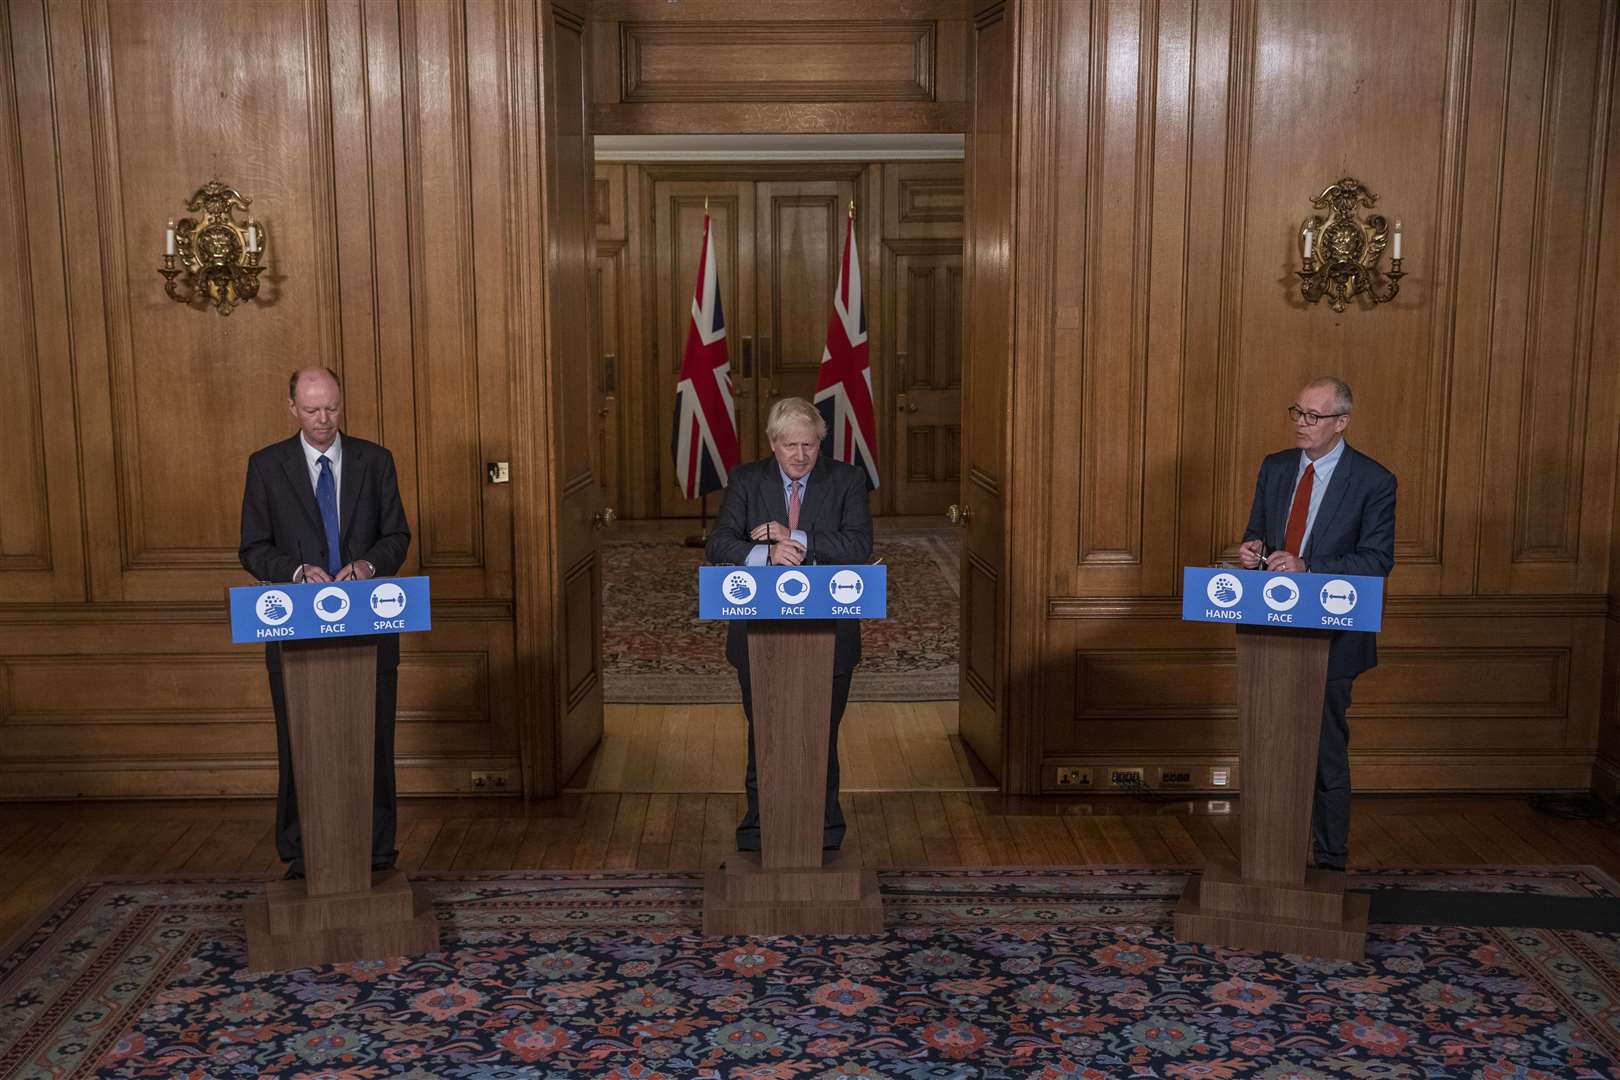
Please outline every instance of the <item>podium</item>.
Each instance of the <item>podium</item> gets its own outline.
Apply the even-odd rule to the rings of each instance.
[[[230,590],[234,642],[281,642],[289,737],[302,835],[305,880],[269,882],[263,898],[249,905],[245,915],[250,970],[279,970],[437,951],[438,925],[430,901],[397,870],[375,873],[370,869],[377,650],[375,635],[430,629],[429,594],[425,577],[306,585],[262,586]]]
[[[1332,632],[1376,632],[1381,624],[1383,578],[1188,568],[1184,570],[1183,619],[1235,623],[1240,734],[1241,865],[1213,862],[1188,885],[1173,915],[1175,936],[1184,941],[1359,961],[1364,957],[1369,898],[1346,891],[1344,873],[1307,869],[1311,848],[1310,825],[1329,648]]]
[[[722,869],[706,873],[702,930],[708,936],[772,936],[794,934],[877,934],[883,929],[883,914],[875,871],[861,869],[857,855],[841,851],[823,857],[822,842],[836,619],[883,617],[886,613],[886,569],[880,565],[786,567],[700,567],[700,618],[748,620],[748,642],[762,851],[732,853]]]

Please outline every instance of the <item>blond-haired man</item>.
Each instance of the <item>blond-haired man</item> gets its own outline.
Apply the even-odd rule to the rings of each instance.
[[[865,470],[819,455],[827,424],[819,412],[802,398],[785,398],[772,407],[766,428],[773,455],[734,469],[705,551],[710,562],[721,564],[788,565],[865,563],[871,559],[872,527]],[[838,800],[839,774],[836,733],[848,699],[852,673],[860,658],[859,620],[837,621],[824,824],[824,848],[837,849],[842,843],[846,827]],[[750,677],[745,623],[736,621],[729,628],[725,654],[737,671],[748,728],[747,812],[737,829],[738,850],[759,850],[760,832]]]

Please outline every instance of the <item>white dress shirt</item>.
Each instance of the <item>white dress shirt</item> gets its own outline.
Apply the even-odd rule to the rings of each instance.
[[[767,566],[769,559],[769,545],[761,543],[754,546],[747,556],[746,565],[755,566]],[[787,475],[778,464],[779,476],[783,483],[785,505],[791,507],[792,495],[792,486],[795,480]],[[791,531],[791,538],[807,549],[808,545],[807,533],[803,530],[795,529]],[[804,477],[797,479],[800,486],[800,497],[801,513],[809,476],[808,472]]]
[[[338,499],[339,527],[341,531],[341,500],[342,438],[341,433],[335,433],[332,444],[324,451],[318,450],[311,445],[304,434],[300,432],[299,441],[305,457],[313,492],[318,492],[318,486],[320,473],[319,458],[324,454],[330,463],[335,495]],[[295,571],[293,583],[301,583],[303,579],[303,567],[301,566]]]

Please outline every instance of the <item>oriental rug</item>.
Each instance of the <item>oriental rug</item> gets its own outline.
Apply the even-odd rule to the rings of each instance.
[[[444,953],[275,974],[244,971],[241,910],[258,882],[220,876],[95,880],[74,887],[0,957],[0,1077],[238,1077],[657,1080],[687,1076],[753,1080],[882,1078],[1333,1077],[1612,1077],[1620,1074],[1620,934],[1611,931],[1375,926],[1363,964],[1177,944],[1167,918],[1186,876],[1174,868],[881,871],[888,926],[876,937],[705,939],[699,935],[700,875],[683,872],[522,872],[417,876],[436,901]],[[1375,870],[1353,874],[1353,886],[1568,898],[1617,896],[1615,884],[1591,867]]]

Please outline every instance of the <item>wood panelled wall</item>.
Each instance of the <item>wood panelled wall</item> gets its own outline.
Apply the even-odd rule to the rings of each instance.
[[[964,130],[969,70],[966,10],[962,0],[834,0],[765,4],[741,0],[598,0],[593,6],[593,130],[605,134],[695,132],[958,132]]]
[[[435,630],[404,641],[397,736],[402,789],[414,792],[467,790],[472,771],[508,771],[516,788],[531,710],[516,695],[512,488],[484,484],[483,462],[513,458],[513,369],[523,363],[518,278],[539,233],[515,186],[535,127],[538,41],[548,32],[549,7],[521,2],[392,3],[369,0],[246,4],[4,1],[0,8],[0,387],[8,422],[0,426],[0,796],[262,794],[275,789],[274,737],[261,649],[229,645],[222,591],[248,581],[237,560],[239,514],[247,454],[296,430],[285,408],[288,372],[301,364],[328,364],[345,379],[347,430],[392,448],[414,537],[404,572],[432,575]],[[185,199],[214,176],[243,191],[269,232],[262,296],[226,317],[170,302],[158,273],[165,220],[183,216]]]
[[[627,513],[656,494],[628,433],[664,430],[669,404],[646,389],[645,178],[599,173],[595,292],[547,269],[582,252],[588,208],[560,189],[585,169],[587,132],[968,131],[966,210],[957,232],[909,234],[889,221],[889,163],[861,178],[867,274],[933,284],[912,303],[868,285],[872,323],[891,319],[888,430],[898,433],[900,312],[921,328],[953,301],[944,238],[964,243],[961,483],[976,513],[967,530],[964,731],[987,747],[1012,791],[1054,790],[1058,765],[1208,768],[1236,757],[1230,633],[1179,621],[1179,567],[1229,557],[1240,535],[1259,458],[1288,441],[1282,410],[1306,377],[1342,373],[1358,391],[1351,441],[1401,476],[1398,548],[1379,668],[1358,681],[1351,728],[1360,789],[1580,788],[1620,778],[1620,131],[1615,100],[1618,7],[1610,0],[1071,0],[838,0],[790,5],[714,0],[602,0],[558,36],[543,0],[336,0],[244,5],[0,0],[0,672],[0,796],[267,793],[274,782],[273,739],[259,653],[226,645],[221,590],[237,582],[236,519],[246,454],[291,430],[282,402],[291,367],[326,362],[345,376],[351,430],[394,449],[416,538],[408,570],[434,576],[435,632],[406,641],[399,746],[406,791],[459,791],[474,771],[522,770],[536,791],[584,739],[595,665],[585,647],[595,572],[587,526],[604,472]],[[1396,303],[1338,314],[1297,300],[1295,236],[1313,195],[1345,174],[1364,180],[1405,227],[1406,280]],[[264,299],[225,318],[170,303],[156,274],[163,223],[214,175],[248,193],[269,231]],[[518,469],[512,486],[487,486],[481,464],[505,459]],[[541,110],[548,78],[572,87]]]
[[[699,506],[675,487],[669,453],[670,410],[684,342],[706,201],[712,218],[745,460],[768,453],[762,434],[767,408],[782,396],[812,394],[843,243],[843,190],[857,203],[856,235],[862,270],[878,426],[877,447],[882,483],[872,500],[876,512],[939,515],[957,499],[961,424],[963,169],[961,161],[596,163],[596,280],[601,346],[597,357],[603,500],[625,518],[697,517]]]
[[[1600,742],[1607,633],[1609,728],[1615,717],[1617,322],[1620,161],[1614,136],[1617,5],[1596,0],[1316,3],[1303,0],[1098,0],[1017,4],[1018,219],[1039,225],[1017,233],[1013,426],[1036,425],[1044,449],[1014,459],[1039,468],[1041,488],[1012,506],[1013,560],[1040,567],[1045,617],[1012,627],[1015,678],[1038,687],[1040,730],[1015,788],[1054,790],[1058,765],[1194,767],[1195,784],[1236,751],[1230,630],[1179,621],[1179,568],[1234,556],[1263,454],[1291,445],[1283,410],[1308,377],[1337,372],[1357,391],[1349,439],[1400,477],[1396,563],[1377,669],[1358,680],[1351,717],[1357,788],[1586,788]],[[1297,296],[1298,229],[1314,195],[1342,176],[1356,176],[1379,195],[1378,211],[1404,222],[1406,276],[1397,302],[1336,313]]]

